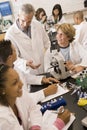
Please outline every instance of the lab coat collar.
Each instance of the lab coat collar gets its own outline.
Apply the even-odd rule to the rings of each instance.
[[[14,26],[14,30],[13,30],[15,35],[18,35],[23,38],[24,37],[26,39],[30,39],[26,34],[19,29],[16,22],[15,22],[13,26]]]
[[[1,107],[0,112],[0,117],[5,117],[5,119],[7,114],[8,116],[8,114],[14,117],[15,119],[16,117],[11,107],[9,106],[10,107],[6,106],[0,106]],[[8,118],[8,117],[7,116],[7,118]]]

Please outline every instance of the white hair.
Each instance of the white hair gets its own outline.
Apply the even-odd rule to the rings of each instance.
[[[19,11],[19,15],[22,11],[23,12],[26,14],[28,14],[33,13],[34,15],[35,11],[34,7],[30,4],[23,4],[22,6],[21,4]]]

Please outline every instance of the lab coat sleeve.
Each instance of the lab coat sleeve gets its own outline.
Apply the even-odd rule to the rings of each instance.
[[[50,46],[45,53],[44,58],[44,71],[46,72],[50,72],[50,67],[53,67],[50,65],[51,61],[51,56],[52,58],[50,51]]]
[[[71,60],[74,65],[78,66],[78,65],[86,67],[87,65],[87,53],[83,46],[78,42],[76,41],[71,43],[70,44],[70,56]]]
[[[44,76],[43,75],[41,76],[42,75],[38,76],[30,73],[30,69],[28,67],[25,71],[23,70],[22,70],[26,80],[27,84],[32,85],[41,85],[42,79]]]
[[[25,77],[28,84],[33,85],[41,85],[41,83],[43,76],[38,76],[28,73],[30,74],[25,74]]]
[[[78,41],[79,41],[80,32],[79,25],[74,25],[74,27],[76,30],[75,40]]]
[[[40,111],[40,107],[38,105],[36,106],[32,106],[30,110],[30,118],[31,126],[35,126],[36,125],[41,127],[42,125],[42,121],[41,123],[42,119],[42,115]]]
[[[15,60],[14,65],[22,71],[26,71],[27,68],[26,63],[27,61],[23,59],[18,57],[16,61]]]
[[[35,125],[41,126],[42,124],[42,113],[40,111],[40,106],[35,104],[34,99],[33,101],[34,96],[32,99],[28,92],[24,91],[23,93],[23,97],[22,102],[25,106],[26,104],[26,110],[28,115],[29,113],[29,119],[28,119],[30,122],[30,126],[28,127],[31,127]],[[24,103],[25,101],[25,104]],[[26,113],[25,112],[25,114],[26,114]]]
[[[28,84],[33,85],[35,85],[33,84],[38,85],[36,84],[41,85],[41,83],[43,76],[37,76],[33,74],[30,73],[31,68],[30,67],[26,67],[26,60],[19,58],[15,61],[15,63],[14,64],[16,68],[17,68],[22,72],[25,77],[27,85]]]
[[[42,29],[42,33],[44,46],[45,50],[47,50],[50,45],[51,44],[47,33],[43,27]],[[41,24],[41,26],[42,26],[42,25]]]
[[[43,99],[45,99],[45,96],[43,90],[37,91],[38,92],[30,93],[30,96],[34,99],[35,103],[37,104],[39,102],[42,101]],[[34,98],[33,97],[34,97]]]
[[[80,44],[80,48],[79,51],[81,52],[79,52],[81,56],[82,62],[81,61],[80,65],[87,67],[87,50],[81,45]],[[82,50],[81,51],[81,49],[82,49]]]
[[[77,40],[81,43],[79,44],[82,44],[86,50],[87,46],[87,32],[86,34],[87,26],[87,22],[85,20],[83,21],[78,25],[75,25],[76,29],[75,41],[76,40]]]
[[[76,66],[80,65],[81,66],[87,67],[87,52],[83,46],[82,44],[81,46],[80,42],[78,47],[79,51],[79,55],[81,57],[79,57],[81,62],[77,64],[76,65]]]

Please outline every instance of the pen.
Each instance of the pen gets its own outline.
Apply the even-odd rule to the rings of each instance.
[[[50,81],[49,84],[53,84],[54,83]]]

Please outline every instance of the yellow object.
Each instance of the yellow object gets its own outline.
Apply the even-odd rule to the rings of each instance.
[[[77,104],[80,106],[85,106],[87,103],[87,99],[83,98],[81,98],[79,99]]]

